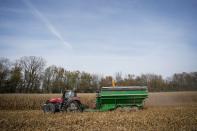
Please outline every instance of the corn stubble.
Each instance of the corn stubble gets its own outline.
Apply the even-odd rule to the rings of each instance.
[[[165,131],[174,130],[197,131],[197,108],[196,101],[194,101],[188,105],[184,105],[156,106],[146,106],[145,109],[136,111],[122,111],[118,110],[105,112],[94,112],[72,113],[66,113],[44,114],[40,109],[40,105],[44,102],[49,98],[54,97],[59,97],[59,94],[51,94],[45,95],[37,94],[25,95],[18,94],[12,95],[6,94],[0,96],[0,130],[46,130],[50,131],[61,130],[97,131],[103,130],[106,131],[117,131],[115,130],[126,131],[130,130],[139,131],[144,131],[151,130],[149,131],[158,130],[167,130]],[[82,100],[82,102],[90,106],[95,99],[95,94],[79,94]],[[196,100],[196,97],[191,100]]]
[[[49,114],[45,114],[39,110],[28,110],[8,111],[4,110],[0,112],[0,130],[80,130],[84,131],[91,130],[97,131],[104,130],[120,130],[124,131],[133,130],[151,130],[149,131],[156,130],[197,130],[197,106],[191,106],[189,107],[153,107],[138,111],[134,112],[121,112],[117,111],[105,112],[95,112],[73,113],[63,113]]]

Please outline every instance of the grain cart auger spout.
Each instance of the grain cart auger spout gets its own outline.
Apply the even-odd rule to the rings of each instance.
[[[42,107],[43,111],[45,112],[49,112],[53,113],[61,111],[74,112],[82,112],[83,110],[82,104],[81,104],[79,96],[78,98],[76,92],[71,90],[66,90],[68,91],[63,92],[63,94],[61,98],[54,98],[47,100],[45,104]]]

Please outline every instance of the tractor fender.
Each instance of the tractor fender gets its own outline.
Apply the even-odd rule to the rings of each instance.
[[[61,98],[51,98],[53,99],[49,99],[48,102],[53,103],[62,103],[63,101],[63,99]]]
[[[66,105],[67,107],[70,103],[75,102],[76,102],[81,105],[81,102],[79,97],[73,97],[67,101]]]

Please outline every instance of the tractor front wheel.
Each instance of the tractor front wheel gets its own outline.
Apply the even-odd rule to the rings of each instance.
[[[47,112],[50,113],[55,113],[56,109],[55,110],[55,105],[52,103],[48,103],[44,105],[43,108],[43,110],[46,114]]]

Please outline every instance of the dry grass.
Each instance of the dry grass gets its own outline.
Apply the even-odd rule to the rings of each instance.
[[[171,106],[176,105],[174,106],[186,105],[197,104],[197,91],[192,91],[194,92],[190,91],[186,91],[184,92],[165,92],[153,93],[149,93],[149,97],[146,102],[146,105],[149,106]]]
[[[0,97],[0,110],[32,110],[41,109],[41,105],[48,99],[54,97],[61,97],[61,94],[1,94]],[[154,106],[172,106],[189,105],[193,104],[191,105],[197,104],[197,92],[164,92],[160,93],[149,93],[149,97],[146,101],[145,106],[149,106],[147,107]],[[81,98],[82,103],[88,105],[89,107],[93,107],[95,102],[95,98],[96,94],[94,93],[81,93],[77,95]]]
[[[0,130],[47,130],[51,131],[60,130],[66,130],[97,131],[114,131],[119,130],[126,131],[130,130],[141,131],[160,131],[164,130],[168,131],[173,130],[197,131],[197,106],[178,106],[176,107],[152,107],[142,110],[134,112],[121,112],[117,111],[105,112],[95,112],[73,113],[67,113],[45,114],[39,110],[31,110],[27,111],[23,110],[11,111],[12,110],[6,111],[0,111]]]
[[[108,112],[95,112],[73,113],[67,113],[45,114],[40,110],[40,105],[44,103],[48,98],[55,97],[59,97],[62,95],[60,94],[0,94],[0,130],[54,130],[64,130],[101,131],[99,130],[108,131],[114,131],[119,130],[126,131],[130,130],[141,131],[167,130],[165,131],[174,130],[197,131],[197,92],[173,92],[169,93],[150,93],[146,103],[145,109],[134,112],[125,111],[123,112],[117,110]],[[95,98],[95,94],[78,94],[81,98],[82,102],[90,106],[94,103]]]
[[[0,97],[0,110],[32,110],[41,109],[41,105],[46,102],[47,99],[55,97],[61,97],[61,94],[1,94]],[[93,93],[82,93],[78,95],[81,99],[82,103],[90,106],[91,107],[95,100],[95,94]]]

